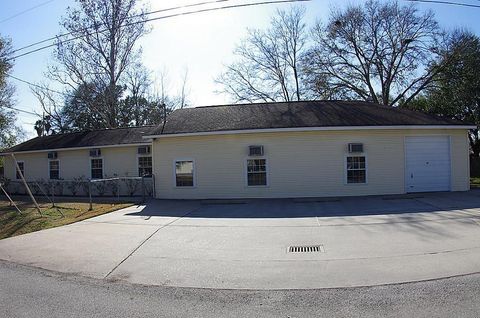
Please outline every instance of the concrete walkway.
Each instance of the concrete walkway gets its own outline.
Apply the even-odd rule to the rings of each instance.
[[[251,200],[247,202],[195,201],[152,201],[146,206],[133,207],[63,227],[46,230],[0,241],[0,259],[61,272],[73,273],[110,280],[122,280],[140,284],[190,287],[238,289],[302,289],[374,285],[416,281],[480,272],[480,191],[472,191],[464,193],[442,193],[403,197],[380,197],[342,198],[338,200]],[[288,247],[294,245],[322,245],[321,252],[307,253],[288,253]]]

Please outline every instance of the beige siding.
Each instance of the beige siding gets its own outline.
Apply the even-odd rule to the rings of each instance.
[[[469,189],[468,144],[465,130],[364,130],[362,131],[323,131],[267,133],[161,138],[155,140],[153,149],[154,163],[154,173],[156,177],[156,197],[161,198],[175,198],[184,199],[207,198],[282,197],[394,194],[405,192],[404,179],[405,164],[404,143],[405,136],[434,135],[451,135],[452,190],[459,191]],[[364,144],[368,167],[367,176],[367,184],[345,184],[345,157],[347,153],[347,143],[358,142]],[[247,149],[248,145],[264,145],[268,168],[268,187],[246,187],[246,169]],[[195,163],[195,188],[176,188],[174,182],[174,160],[193,159]]]
[[[457,132],[456,134],[450,134],[451,138],[451,163],[452,167],[451,172],[451,186],[453,191],[465,191],[470,189],[470,176],[469,153],[469,146],[468,133],[465,131],[461,132]]]
[[[102,148],[103,168],[105,177],[110,177],[114,175],[123,176],[138,176],[137,155],[137,147],[133,146],[128,147],[122,147]],[[57,151],[60,164],[60,179],[70,180],[76,177],[81,177],[90,178],[90,164],[89,149],[82,150],[69,150]],[[17,161],[25,161],[25,176],[27,180],[49,179],[48,163],[47,152],[36,152],[38,153],[16,154]],[[11,157],[6,157],[5,172],[6,177],[13,180],[15,179],[15,168]]]

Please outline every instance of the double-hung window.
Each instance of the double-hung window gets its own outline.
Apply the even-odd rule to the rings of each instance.
[[[141,156],[139,157],[138,158],[138,174],[140,177],[147,176],[151,176],[152,174],[152,157],[150,156]]]
[[[91,159],[91,179],[102,179],[103,177],[103,159],[101,158],[93,158],[95,159]]]
[[[189,160],[184,160],[186,161],[176,161],[175,164],[175,183],[176,187],[193,187],[194,185],[194,165],[193,161]]]
[[[366,183],[366,156],[348,156],[346,159],[346,174],[347,172],[346,179],[347,183],[350,184]]]
[[[49,178],[55,180],[60,178],[59,171],[59,160],[50,160],[49,163]]]
[[[25,177],[25,166],[24,162],[17,161],[18,166],[19,167],[14,170],[16,170],[16,179],[21,179],[20,173],[18,172],[18,168],[20,169],[22,175]]]
[[[247,186],[267,186],[267,172],[266,159],[247,159]]]

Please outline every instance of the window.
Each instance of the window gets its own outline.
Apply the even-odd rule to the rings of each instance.
[[[248,186],[266,186],[267,184],[266,163],[266,159],[247,159],[247,182]]]
[[[17,163],[22,175],[25,177],[24,162],[17,161]],[[21,179],[21,177],[18,171],[18,168],[14,169],[16,170],[16,179]]]
[[[59,179],[59,161],[57,160],[50,160],[49,163],[49,178],[52,179]]]
[[[194,169],[193,165],[193,161],[176,161],[175,164],[175,168],[176,186],[179,187],[193,187],[194,183],[193,176]]]
[[[91,159],[91,179],[102,179],[103,177],[103,159]]]
[[[347,184],[356,183],[366,183],[366,160],[365,156],[349,156],[346,158],[347,180]]]
[[[142,157],[138,157],[138,172],[140,177],[145,176],[151,176],[152,174],[152,157],[150,156],[140,156]]]

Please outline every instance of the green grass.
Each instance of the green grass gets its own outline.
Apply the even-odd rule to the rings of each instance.
[[[83,202],[77,202],[59,203],[57,208],[52,208],[51,205],[41,205],[41,208],[43,216],[41,216],[31,203],[23,202],[16,202],[23,214],[21,214],[12,206],[10,206],[8,201],[0,201],[0,239],[19,235],[41,230],[69,224],[107,213],[133,205],[130,203],[119,203],[115,204],[105,203],[93,203],[93,211],[88,211],[90,204]]]
[[[472,177],[471,179],[470,177],[470,182],[471,188],[480,188],[480,177]]]

